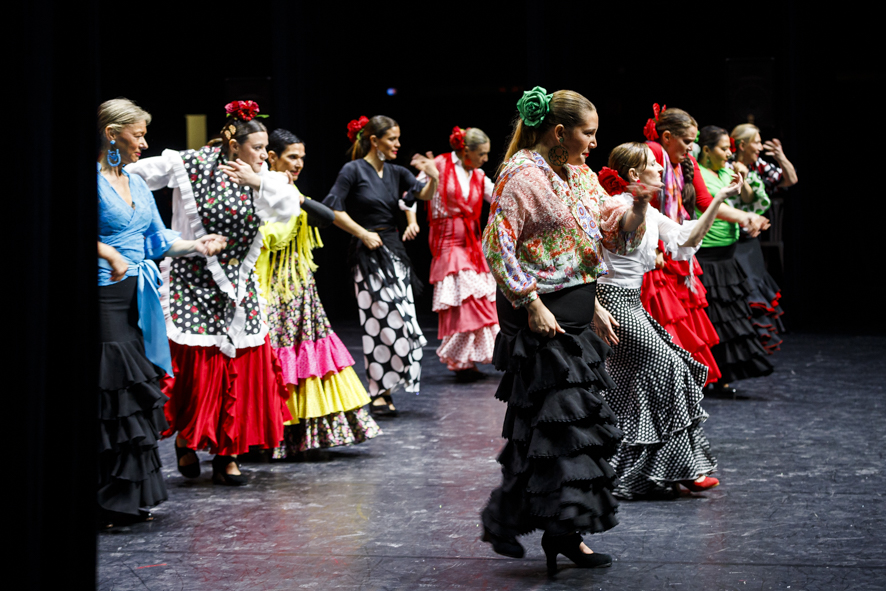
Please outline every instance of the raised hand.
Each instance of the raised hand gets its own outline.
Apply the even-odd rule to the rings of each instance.
[[[226,165],[219,165],[219,169],[223,172],[235,183],[241,185],[250,187],[257,190],[261,187],[261,177],[253,170],[251,166],[247,164],[240,159],[231,161]]]
[[[416,154],[412,157],[410,164],[417,169],[425,173],[430,178],[437,180],[439,179],[439,173],[436,166],[433,153],[429,151],[424,154],[426,155]]]

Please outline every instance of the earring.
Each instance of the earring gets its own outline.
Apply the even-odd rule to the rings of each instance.
[[[116,167],[120,165],[121,160],[120,158],[119,149],[115,149],[113,150],[109,149],[107,155],[107,159],[108,165],[112,167]],[[110,144],[112,148],[115,144],[115,140],[111,140]]]
[[[381,162],[385,162],[386,158],[382,151],[377,147],[379,146],[375,146],[376,148],[377,156]]]
[[[548,153],[548,159],[551,164],[555,166],[563,166],[568,160],[569,155],[568,151],[563,144],[564,140],[561,136],[559,139],[560,144],[551,148]]]

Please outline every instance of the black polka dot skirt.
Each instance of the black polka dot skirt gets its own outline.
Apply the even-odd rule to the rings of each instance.
[[[387,251],[393,261],[395,280],[385,279],[380,272],[370,274],[365,277],[359,266],[354,268],[355,283],[360,320],[364,333],[362,340],[366,373],[370,395],[374,396],[386,390],[394,391],[402,387],[405,391],[418,393],[420,388],[422,348],[427,342],[417,322],[409,269],[397,256]]]
[[[598,300],[613,316],[620,325],[615,331],[620,341],[606,361],[607,369],[617,388],[604,391],[604,397],[617,415],[624,439],[611,463],[620,481],[614,493],[617,497],[629,499],[665,492],[677,481],[692,480],[715,471],[717,465],[701,425],[709,416],[700,406],[708,368],[693,359],[689,353],[674,344],[669,334],[642,307],[639,289],[630,289],[599,283],[597,293]]]

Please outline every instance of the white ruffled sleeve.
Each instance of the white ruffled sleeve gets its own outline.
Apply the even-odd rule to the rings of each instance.
[[[696,220],[689,220],[679,224],[667,217],[661,214],[650,206],[648,209],[654,212],[658,226],[660,239],[664,242],[666,250],[674,260],[688,260],[692,258],[702,245],[700,240],[698,246],[680,246],[686,243],[693,228],[699,222]]]
[[[129,174],[136,174],[145,180],[150,190],[155,191],[167,187],[173,188],[177,185],[174,181],[174,175],[176,164],[181,165],[181,158],[180,153],[174,150],[165,149],[160,156],[147,158],[143,158],[136,162],[126,166],[125,169]]]
[[[300,214],[300,203],[299,194],[295,186],[290,183],[288,177],[284,174],[264,169],[260,174],[262,181],[261,187],[254,197],[254,206],[260,219],[272,222],[287,222],[291,217]]]

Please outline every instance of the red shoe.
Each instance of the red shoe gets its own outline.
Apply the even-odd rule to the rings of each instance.
[[[710,476],[706,476],[702,481],[692,480],[680,481],[680,484],[692,492],[699,492],[716,487],[720,484],[719,480]]]

